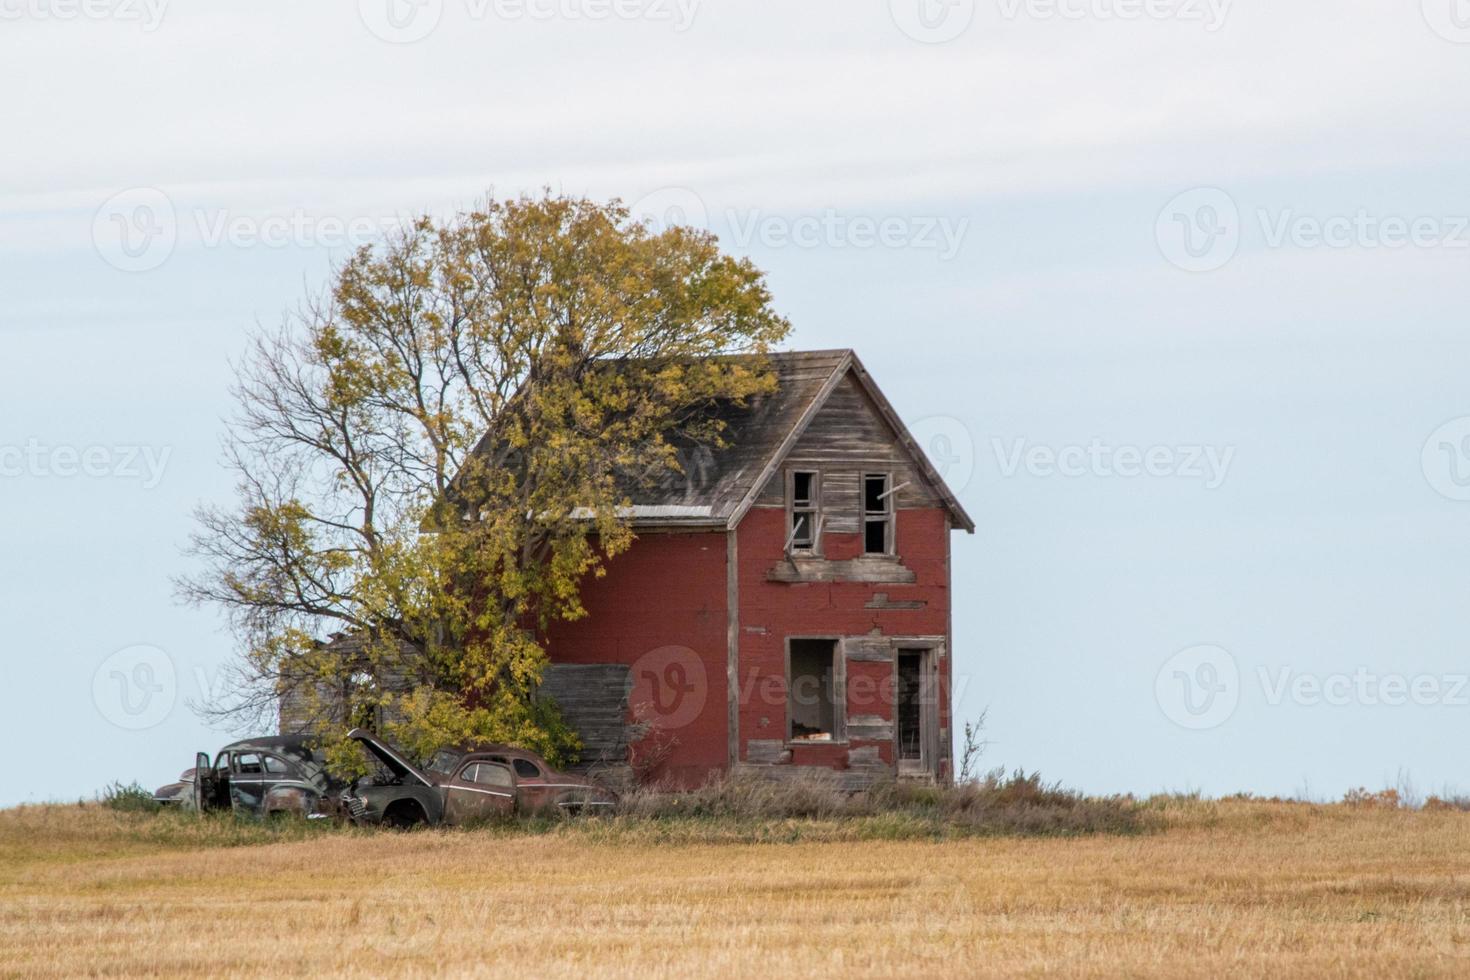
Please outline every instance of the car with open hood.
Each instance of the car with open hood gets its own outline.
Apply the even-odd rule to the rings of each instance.
[[[413,763],[406,754],[362,729],[354,729],[348,736],[361,744],[378,768],[376,775],[363,777],[341,795],[343,808],[355,823],[399,827],[426,826],[458,826],[495,819],[517,813],[596,813],[614,806],[617,795],[589,779],[555,770],[539,755],[517,747],[480,744],[440,749],[423,768]]]
[[[177,782],[162,787],[154,793],[155,801],[201,812],[230,810],[240,815],[264,818],[285,815],[320,818],[334,815],[345,783],[329,775],[323,758],[313,750],[306,736],[269,736],[239,741],[223,747],[212,759],[207,752],[197,753],[194,767],[185,771]]]

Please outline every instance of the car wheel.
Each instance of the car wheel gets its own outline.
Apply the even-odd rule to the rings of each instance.
[[[394,829],[404,830],[426,825],[427,818],[422,808],[415,800],[401,800],[390,805],[385,812],[382,822],[384,826]]]

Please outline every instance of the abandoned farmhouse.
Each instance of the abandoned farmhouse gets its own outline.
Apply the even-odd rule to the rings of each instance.
[[[944,780],[952,777],[950,534],[975,527],[852,350],[773,353],[776,391],[725,411],[725,448],[698,451],[682,461],[682,469],[632,501],[636,541],[583,589],[586,618],[553,624],[544,641],[551,661],[541,685],[585,743],[581,767],[693,787],[717,773],[748,767],[774,777],[823,766],[855,789],[885,774]],[[289,728],[289,706],[282,703],[282,728]]]

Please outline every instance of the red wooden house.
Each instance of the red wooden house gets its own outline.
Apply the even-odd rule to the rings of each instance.
[[[633,502],[637,540],[583,593],[588,617],[555,626],[546,639],[552,663],[543,687],[583,736],[590,768],[631,764],[637,776],[689,785],[743,766],[777,777],[814,766],[835,770],[854,786],[891,773],[944,780],[951,777],[951,664],[950,533],[974,526],[852,351],[775,353],[777,391],[727,415],[727,448],[686,457],[681,477]]]

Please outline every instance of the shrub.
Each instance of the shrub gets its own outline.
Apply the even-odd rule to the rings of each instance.
[[[620,799],[616,813],[632,820],[786,821],[799,820],[857,823],[875,836],[1022,835],[1073,835],[1099,833],[1135,833],[1154,828],[1157,819],[1132,797],[1090,797],[1042,781],[1039,773],[993,771],[985,776],[951,786],[884,780],[861,792],[844,791],[837,772],[796,769],[776,777],[743,772],[712,781],[695,790],[681,791],[659,788],[633,790]]]
[[[1375,793],[1361,787],[1347,791],[1343,799],[1343,803],[1348,806],[1356,808],[1379,809],[1399,809],[1403,804],[1399,791],[1391,788],[1382,790]]]
[[[98,797],[99,801],[108,808],[123,812],[155,812],[162,806],[153,799],[153,794],[136,782],[126,785],[117,780],[102,789]]]

